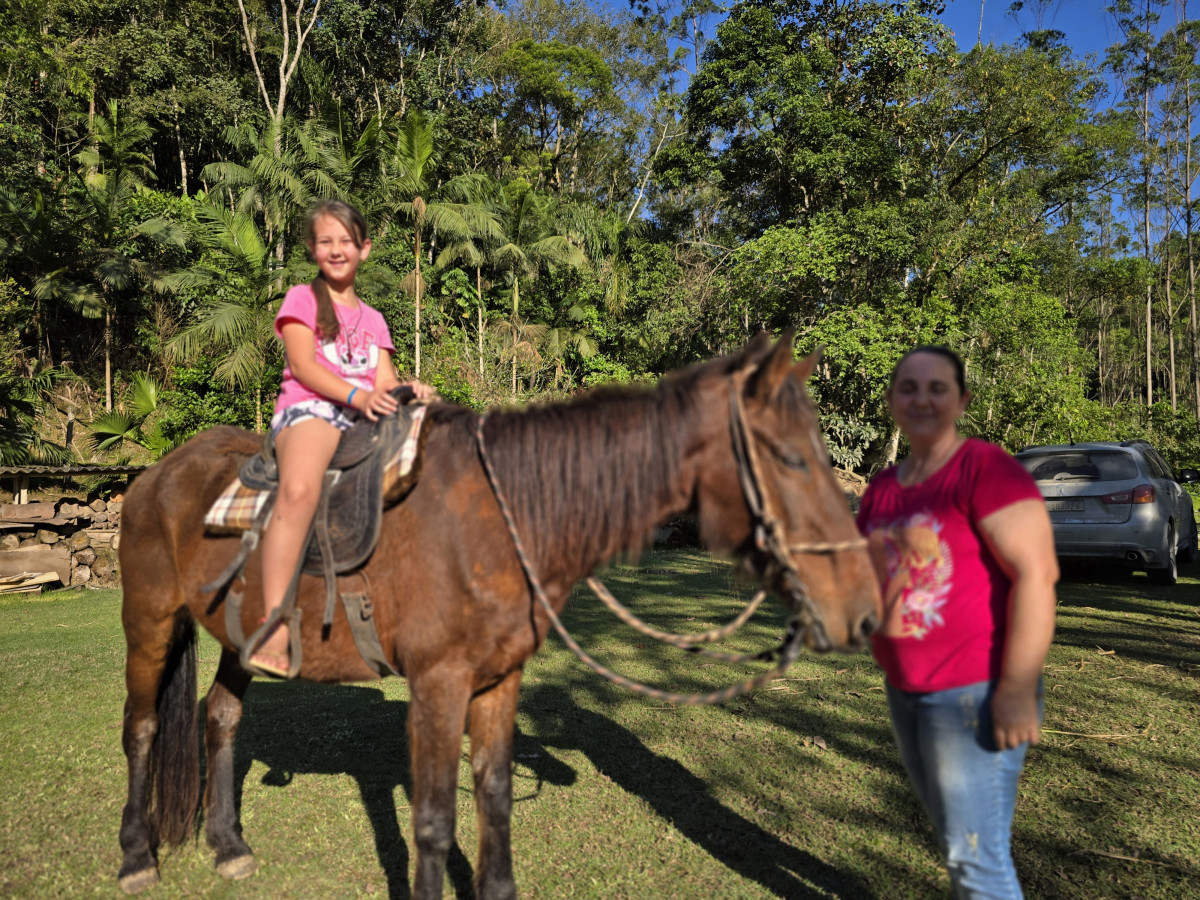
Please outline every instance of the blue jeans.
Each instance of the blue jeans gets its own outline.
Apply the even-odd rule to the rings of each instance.
[[[985,681],[939,692],[912,693],[885,686],[893,729],[908,778],[933,824],[950,877],[955,898],[1001,898],[1019,900],[1023,897],[1013,864],[1010,843],[1018,782],[1028,745],[998,752],[993,738],[990,705],[994,684]],[[1044,708],[1039,687],[1039,717]]]

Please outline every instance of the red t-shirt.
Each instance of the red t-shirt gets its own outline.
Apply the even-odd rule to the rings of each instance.
[[[992,513],[1023,499],[1042,499],[1033,479],[1003,448],[971,437],[942,468],[920,484],[905,488],[898,483],[895,466],[880,472],[871,480],[858,513],[859,530],[868,537],[884,600],[884,621],[872,641],[873,653],[893,687],[912,692],[938,691],[999,678],[1008,619],[1010,582],[984,542],[977,523]]]

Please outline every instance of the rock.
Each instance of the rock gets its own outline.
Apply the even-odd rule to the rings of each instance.
[[[73,554],[73,559],[76,564],[80,566],[91,566],[96,558],[96,553],[92,548],[86,547]]]
[[[101,583],[106,584],[119,581],[117,555],[111,548],[100,547],[95,549],[96,558],[91,567],[92,573]]]
[[[39,529],[36,533],[36,540],[41,543],[46,544],[53,544],[61,540],[61,535],[48,529]]]
[[[26,537],[20,540],[19,547],[41,546],[41,542],[38,541],[36,537]]]
[[[89,504],[89,507],[96,512],[101,512],[105,511],[107,505],[105,501],[100,499],[96,499]]]
[[[91,569],[86,565],[80,565],[73,570],[71,576],[71,586],[88,584],[92,580],[93,574]]]
[[[111,498],[112,502],[119,504],[123,503],[124,496],[123,493],[118,493]]]
[[[106,511],[111,514],[114,513],[119,513],[121,507],[121,503],[114,500],[109,500],[106,505]]]
[[[77,531],[67,539],[67,544],[72,552],[80,551],[90,546],[90,538],[86,531]]]
[[[109,514],[104,511],[99,511],[94,514],[93,519],[93,523],[106,523],[109,519]]]
[[[14,534],[7,534],[0,537],[0,550],[8,550],[15,549],[20,546],[21,542],[20,538]]]

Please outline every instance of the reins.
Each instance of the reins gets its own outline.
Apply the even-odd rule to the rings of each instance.
[[[755,689],[784,674],[799,655],[806,630],[811,627],[823,627],[823,623],[788,556],[788,552],[834,553],[866,546],[863,538],[834,542],[813,542],[787,546],[780,536],[781,526],[769,510],[761,485],[757,457],[746,426],[736,379],[730,388],[731,430],[741,486],[755,526],[755,545],[768,553],[800,600],[801,610],[788,620],[784,639],[777,647],[757,653],[741,655],[718,653],[695,645],[720,640],[734,633],[752,616],[768,592],[761,589],[732,621],[720,627],[696,634],[674,634],[653,628],[624,607],[595,576],[589,576],[585,583],[619,619],[644,634],[694,654],[733,663],[779,661],[773,669],[720,690],[698,694],[682,694],[655,688],[619,675],[596,661],[574,640],[550,605],[519,535],[511,509],[500,486],[486,448],[484,433],[486,414],[477,418],[476,437],[480,458],[507,527],[519,561],[534,596],[563,642],[584,664],[609,681],[641,695],[678,705],[705,705],[723,702]]]

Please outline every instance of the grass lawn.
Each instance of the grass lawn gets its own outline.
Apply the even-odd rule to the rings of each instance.
[[[807,652],[782,681],[719,708],[675,709],[625,693],[586,671],[554,636],[528,667],[518,719],[513,838],[517,883],[524,897],[921,898],[945,896],[948,884],[891,742],[879,672],[868,655],[818,657]],[[1152,587],[1144,577],[1091,570],[1068,575],[1060,589],[1059,633],[1048,663],[1046,735],[1029,756],[1015,827],[1015,855],[1028,897],[1200,897],[1200,583],[1190,569],[1174,588]],[[262,868],[248,882],[222,882],[202,841],[161,857],[162,882],[148,897],[407,897],[412,857],[404,722],[409,694],[402,680],[367,685],[325,686],[256,682],[250,690],[236,755],[244,830]],[[117,896],[118,824],[126,786],[120,741],[124,646],[116,591],[63,591],[35,599],[0,598],[0,896]],[[729,619],[747,595],[729,583],[728,569],[695,552],[654,552],[635,570],[616,568],[605,581],[660,628],[694,631]],[[685,691],[710,689],[745,674],[660,647],[621,626],[590,594],[578,594],[564,619],[589,652],[626,674]],[[468,896],[475,835],[466,755],[460,773],[459,848],[453,849],[446,894]],[[761,614],[726,646],[739,650],[768,646],[777,637],[778,617]],[[215,672],[217,645],[201,638],[201,695]]]

